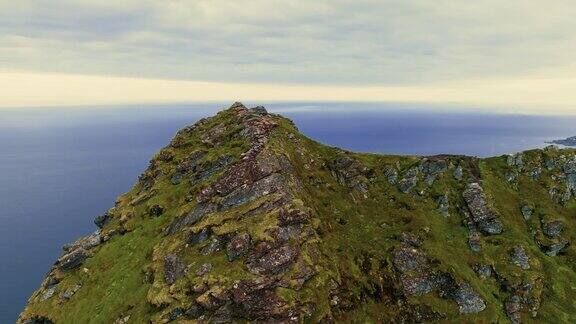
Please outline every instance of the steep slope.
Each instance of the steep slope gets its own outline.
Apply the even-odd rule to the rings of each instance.
[[[292,322],[430,322],[574,322],[576,318],[576,277],[573,247],[576,210],[576,151],[550,148],[483,160],[464,156],[411,157],[353,153],[315,143],[298,132],[293,123],[260,107],[248,109],[237,102],[228,109],[179,131],[171,143],[157,154],[132,190],[118,198],[114,207],[94,220],[100,230],[67,246],[19,318],[19,323],[152,323],[208,321],[216,323],[257,320]]]

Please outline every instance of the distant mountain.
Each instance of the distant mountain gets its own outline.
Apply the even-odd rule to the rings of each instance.
[[[534,321],[563,323],[576,322],[576,253],[571,245],[576,236],[576,150],[551,148],[486,159],[451,155],[427,157],[360,154],[325,146],[303,136],[290,120],[267,112],[263,107],[248,109],[237,102],[228,109],[179,131],[169,145],[157,153],[132,190],[118,198],[114,207],[94,220],[100,230],[67,246],[18,319],[20,323],[135,323],[264,321],[269,322],[478,322],[485,323]]]
[[[551,141],[550,143],[553,144],[557,144],[567,146],[576,146],[576,136],[575,136],[564,139]]]

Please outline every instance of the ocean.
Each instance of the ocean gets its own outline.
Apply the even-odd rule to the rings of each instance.
[[[95,230],[93,218],[113,206],[116,197],[130,188],[147,165],[149,159],[157,150],[166,145],[177,130],[217,111],[226,104],[183,104],[179,105],[96,107],[0,109],[0,261],[0,323],[14,322],[29,296],[39,284],[55,260],[61,253],[61,246]],[[431,155],[444,153],[473,155],[483,157],[500,155],[545,146],[547,141],[576,135],[576,117],[562,116],[537,116],[469,111],[465,108],[417,105],[338,103],[275,103],[266,105],[269,111],[280,113],[292,119],[304,134],[322,143],[355,151],[400,154]]]

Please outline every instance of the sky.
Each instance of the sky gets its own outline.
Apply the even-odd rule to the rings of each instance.
[[[269,101],[295,100],[306,101],[379,101],[437,103],[489,106],[502,110],[548,113],[576,113],[576,34],[576,1],[513,0],[435,1],[413,0],[317,0],[313,1],[283,0],[156,0],[0,0],[0,107],[97,105],[136,103],[254,100]]]

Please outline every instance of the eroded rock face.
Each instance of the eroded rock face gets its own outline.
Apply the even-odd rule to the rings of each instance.
[[[361,194],[363,198],[368,198],[368,178],[372,171],[364,166],[362,163],[346,155],[337,158],[334,164],[332,172],[334,177],[341,183]]]
[[[464,314],[477,313],[483,311],[486,307],[486,303],[482,297],[472,289],[468,283],[464,282],[457,282],[453,275],[435,269],[434,261],[426,253],[412,245],[403,243],[393,251],[394,258],[393,263],[395,268],[400,274],[400,278],[402,285],[403,293],[408,296],[421,296],[436,291],[439,297],[453,301],[458,305],[459,313]]]
[[[60,269],[65,271],[74,269],[80,266],[88,257],[87,251],[82,248],[77,249],[72,251],[64,255],[56,261],[56,266]]]
[[[467,187],[463,194],[463,196],[467,204],[471,216],[470,220],[476,225],[479,230],[485,234],[491,235],[500,234],[503,229],[498,214],[490,208],[483,190],[479,183],[470,183]]]
[[[251,273],[258,274],[276,274],[284,271],[292,264],[299,253],[299,248],[287,244],[276,248],[270,249],[263,253],[254,255],[246,264]]]
[[[185,274],[186,267],[184,264],[176,254],[170,254],[165,257],[164,262],[164,274],[165,280],[168,284],[172,284],[175,282]]]
[[[403,177],[398,184],[398,189],[404,193],[409,193],[417,184],[418,180],[419,170],[417,167],[413,167],[406,172]]]
[[[227,246],[227,255],[230,262],[234,261],[242,257],[248,253],[250,248],[251,242],[251,238],[249,234],[244,232],[245,233],[239,233],[234,236],[230,241]]]

